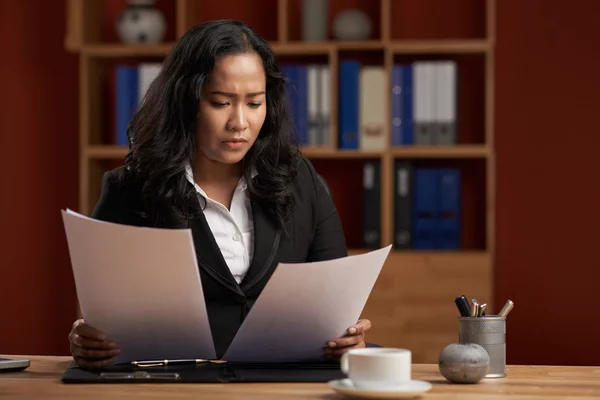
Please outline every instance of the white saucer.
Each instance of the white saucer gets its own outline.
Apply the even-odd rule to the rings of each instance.
[[[333,380],[328,382],[328,386],[338,393],[351,397],[366,399],[405,399],[417,397],[432,388],[432,384],[426,381],[412,380],[403,387],[391,390],[369,390],[356,388],[349,379],[342,379],[338,380]]]

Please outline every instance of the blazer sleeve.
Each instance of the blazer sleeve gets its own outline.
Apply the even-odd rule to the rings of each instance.
[[[117,182],[113,171],[108,171],[103,176],[101,184],[101,193],[98,201],[92,213],[92,218],[108,222],[119,223],[119,224],[140,226],[144,225],[140,216],[138,216],[123,195],[119,183]]]
[[[324,184],[318,176],[314,168],[309,161],[305,159],[305,161],[311,174],[313,187],[315,192],[315,205],[314,210],[316,214],[316,227],[312,242],[309,249],[307,260],[308,262],[329,260],[347,256],[347,249],[343,230],[340,218],[332,198]]]

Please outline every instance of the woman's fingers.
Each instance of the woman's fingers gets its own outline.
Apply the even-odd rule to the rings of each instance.
[[[371,328],[371,324],[370,320],[366,319],[360,319],[356,324],[348,328],[348,333],[352,335],[354,334],[363,333],[367,331]]]
[[[354,345],[348,347],[332,349],[327,347],[326,351],[325,356],[330,359],[339,360],[342,354],[349,350],[357,348],[361,348],[365,347],[364,342],[361,342]]]
[[[115,342],[107,340],[106,335],[102,332],[84,323],[82,319],[75,321],[69,334],[70,350],[76,364],[83,368],[87,368],[92,369],[105,367],[111,364],[116,356],[120,353],[120,350]]]
[[[77,346],[84,348],[95,349],[99,349],[110,350],[117,349],[116,343],[112,341],[98,341],[86,338],[81,336],[77,334],[73,334],[71,341]]]
[[[75,322],[73,329],[74,333],[82,337],[92,340],[102,342],[107,340],[106,335],[102,332],[84,323],[82,319]]]
[[[364,335],[362,333],[354,335],[349,335],[331,340],[329,341],[327,345],[330,349],[343,348],[355,345],[363,341]]]
[[[330,340],[324,350],[325,354],[330,357],[337,358],[346,351],[353,348],[360,348],[365,347],[365,332],[371,328],[371,322],[367,319],[362,319],[348,328],[348,334],[342,337]]]
[[[103,350],[105,349],[93,349],[81,347],[73,343],[72,342],[70,350],[73,356],[92,360],[103,360],[113,358],[120,353],[120,349]]]

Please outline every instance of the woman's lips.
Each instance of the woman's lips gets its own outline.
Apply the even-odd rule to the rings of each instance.
[[[229,148],[234,149],[239,149],[243,147],[247,142],[247,140],[243,138],[235,138],[227,140],[222,143]]]

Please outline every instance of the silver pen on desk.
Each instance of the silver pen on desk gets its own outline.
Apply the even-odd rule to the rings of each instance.
[[[506,317],[512,309],[514,305],[514,303],[509,299],[502,308],[498,314],[499,317]]]

